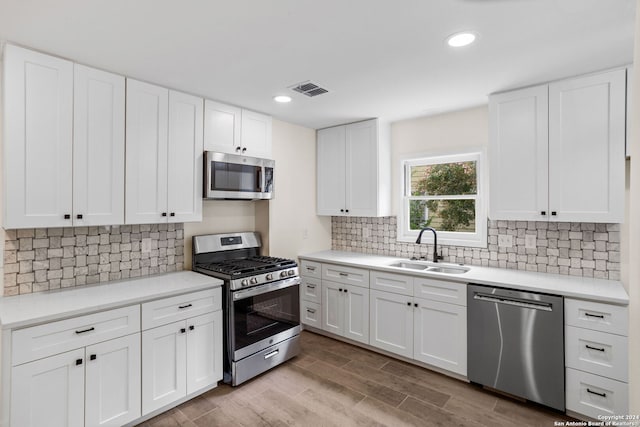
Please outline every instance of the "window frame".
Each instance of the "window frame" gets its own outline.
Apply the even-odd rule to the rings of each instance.
[[[485,185],[485,172],[486,154],[481,148],[467,151],[405,156],[400,159],[400,191],[397,227],[397,241],[415,243],[420,230],[409,230],[410,200],[460,200],[465,199],[475,200],[475,233],[465,232],[453,232],[437,230],[439,244],[483,248],[487,247],[487,207],[488,196]],[[437,196],[411,196],[410,192],[411,186],[411,177],[409,171],[412,166],[476,161],[477,190],[475,195]],[[433,239],[431,233],[422,239],[427,243]]]

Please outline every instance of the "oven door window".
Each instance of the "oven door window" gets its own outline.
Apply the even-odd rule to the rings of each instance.
[[[269,292],[240,300],[234,302],[234,325],[235,347],[236,351],[247,346],[299,325],[299,286],[293,286],[283,289]]]
[[[262,183],[262,167],[231,163],[211,161],[211,191],[230,191],[253,192],[260,192]]]

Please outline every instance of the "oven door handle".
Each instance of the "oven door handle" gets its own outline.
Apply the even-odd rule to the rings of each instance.
[[[259,295],[277,290],[299,285],[300,283],[300,277],[293,277],[280,281],[266,284],[243,290],[233,292],[233,300],[236,301]]]

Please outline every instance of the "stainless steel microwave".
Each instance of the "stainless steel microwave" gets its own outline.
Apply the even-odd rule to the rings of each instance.
[[[274,172],[275,160],[215,152],[206,151],[205,155],[204,180],[204,199],[250,200],[272,199],[274,195]]]

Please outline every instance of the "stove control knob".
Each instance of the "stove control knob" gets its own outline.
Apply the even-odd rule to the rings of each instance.
[[[289,270],[288,272],[288,276],[293,276],[295,274],[294,270]]]
[[[272,280],[273,278],[273,274],[270,273],[266,275],[266,280]]]
[[[241,282],[241,286],[247,286],[249,283],[247,279],[243,279]]]
[[[286,271],[282,271],[280,274],[280,277],[287,277],[287,273]]]
[[[252,284],[256,284],[258,283],[258,279],[254,277],[250,279],[250,283]]]

